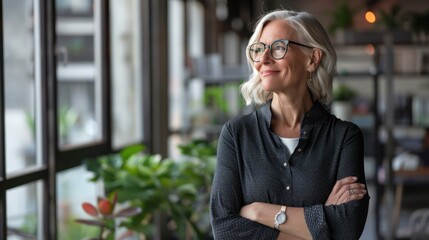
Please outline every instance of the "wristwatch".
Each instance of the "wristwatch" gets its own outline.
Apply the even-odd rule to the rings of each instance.
[[[286,209],[287,211],[287,206],[282,206],[279,212],[275,215],[274,228],[278,230],[280,225],[285,223],[287,220]]]

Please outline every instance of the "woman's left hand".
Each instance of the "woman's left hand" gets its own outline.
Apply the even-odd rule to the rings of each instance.
[[[337,181],[332,190],[325,204],[326,206],[331,205],[337,205],[345,203],[354,200],[358,200],[363,198],[367,193],[366,188],[365,190],[365,185],[360,183],[356,183],[357,179],[356,177],[346,177],[342,179]]]

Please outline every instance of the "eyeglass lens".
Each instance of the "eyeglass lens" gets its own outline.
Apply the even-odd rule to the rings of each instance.
[[[275,59],[278,60],[284,57],[287,51],[288,43],[289,42],[283,41],[276,41],[269,45],[269,46],[262,43],[256,43],[252,45],[251,46],[249,50],[250,56],[253,61],[258,62],[260,61],[264,53],[266,48],[269,48],[271,56]]]

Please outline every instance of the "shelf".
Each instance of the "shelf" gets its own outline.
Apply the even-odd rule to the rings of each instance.
[[[388,32],[389,31],[371,30],[359,31],[349,30],[345,30],[342,34],[342,42],[338,42],[334,45],[339,46],[353,46],[366,45],[370,44],[377,45],[384,44],[384,39]],[[396,44],[412,44],[412,35],[411,31],[403,30],[396,30],[390,31],[393,36],[393,42]]]

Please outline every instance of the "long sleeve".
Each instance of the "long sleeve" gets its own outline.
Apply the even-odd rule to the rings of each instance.
[[[215,239],[244,239],[249,240],[258,239],[276,239],[279,232],[270,227],[242,218],[239,214],[242,207],[253,202],[260,202],[304,208],[305,221],[314,239],[358,239],[362,232],[365,224],[369,200],[368,196],[361,200],[335,206],[323,206],[337,180],[350,176],[357,176],[360,183],[366,184],[363,164],[363,137],[359,128],[353,123],[341,121],[326,111],[320,104],[316,102],[310,112],[306,113],[301,125],[301,133],[298,145],[290,155],[278,136],[273,133],[270,128],[271,118],[270,103],[264,105],[254,112],[228,121],[222,129],[218,143],[217,162],[212,188],[210,210],[212,227]],[[288,216],[290,220],[295,216]]]
[[[304,211],[307,224],[314,239],[359,239],[363,231],[367,217],[369,201],[369,196],[365,195],[363,199],[356,201],[352,201],[344,204],[325,206],[321,204],[305,208]],[[344,135],[343,144],[341,144],[340,159],[338,162],[338,169],[337,180],[349,176],[358,176],[358,182],[366,185],[364,170],[364,161],[363,136],[361,130],[354,125],[351,126]]]
[[[215,174],[212,187],[210,210],[213,233],[215,239],[275,239],[279,232],[260,224],[241,217],[239,214],[241,208],[244,204],[240,175],[240,171],[237,156],[237,147],[234,142],[233,136],[226,124],[222,130],[218,144],[217,163]]]

